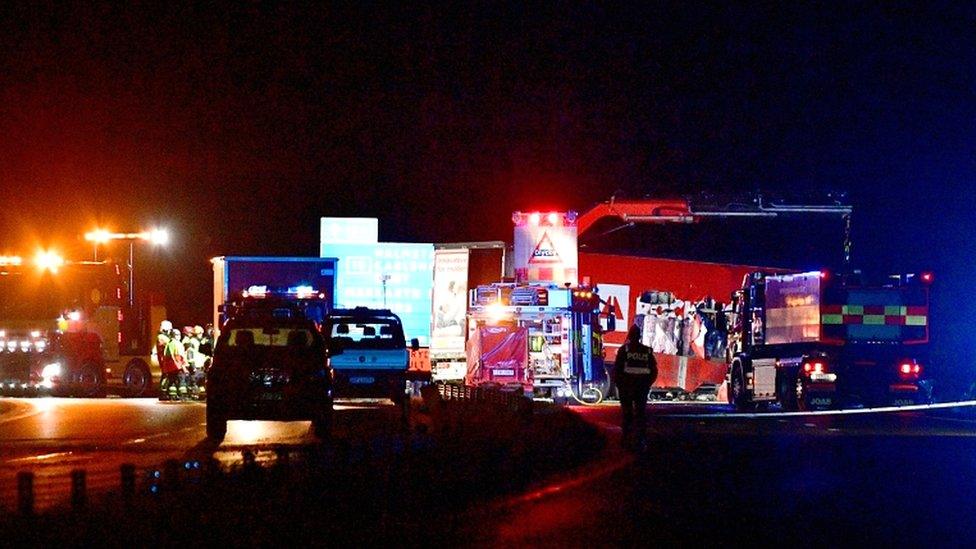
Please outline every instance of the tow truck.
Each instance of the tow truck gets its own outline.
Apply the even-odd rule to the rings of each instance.
[[[158,365],[150,359],[150,327],[163,319],[166,311],[160,306],[129,305],[121,266],[113,262],[69,262],[52,253],[46,252],[29,261],[16,256],[0,257],[0,382],[3,394],[22,396],[43,395],[95,397],[104,395],[110,385],[120,385],[124,396],[146,396],[151,394],[160,375]]]
[[[728,400],[740,410],[763,408],[776,401],[787,411],[835,407],[849,403],[871,405],[884,403],[897,405],[928,402],[930,396],[921,380],[923,368],[928,356],[928,308],[931,273],[895,275],[883,284],[867,285],[861,274],[835,275],[826,270],[792,274],[751,273],[745,277],[742,288],[732,294],[733,313],[730,331],[727,361]]]

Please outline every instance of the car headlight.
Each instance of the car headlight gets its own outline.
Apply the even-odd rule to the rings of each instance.
[[[46,380],[61,376],[62,372],[62,368],[60,363],[56,362],[45,365],[42,370],[41,377]]]

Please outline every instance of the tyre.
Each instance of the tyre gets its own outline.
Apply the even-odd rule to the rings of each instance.
[[[123,376],[123,382],[128,396],[135,397],[145,397],[151,395],[153,384],[152,377],[148,366],[142,359],[132,359],[126,366]]]
[[[213,441],[218,442],[223,440],[226,434],[227,426],[227,418],[214,407],[208,404],[206,411],[206,428],[207,438]]]
[[[729,403],[733,404],[737,411],[746,411],[750,408],[750,404],[746,390],[744,374],[742,370],[741,364],[737,362],[733,364],[729,390],[728,393]]]
[[[71,391],[74,396],[86,398],[93,398],[104,396],[104,384],[101,376],[99,367],[93,362],[85,362],[78,368],[72,372],[70,376],[71,382]]]

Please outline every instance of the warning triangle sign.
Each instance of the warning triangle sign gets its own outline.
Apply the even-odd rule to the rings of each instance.
[[[546,263],[559,263],[562,261],[553,244],[547,232],[545,232],[535,248],[528,262],[533,264]]]

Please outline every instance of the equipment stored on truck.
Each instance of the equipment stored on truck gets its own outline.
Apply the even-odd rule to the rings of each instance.
[[[501,283],[479,286],[470,292],[467,385],[478,385],[487,383],[518,386],[535,396],[565,403],[574,398],[587,402],[599,402],[605,394],[607,378],[604,366],[599,319],[599,296],[590,288],[569,288],[540,283],[521,285]]]
[[[732,294],[733,319],[730,327],[727,376],[729,401],[741,410],[776,402],[788,410],[832,407],[848,403],[873,404],[906,404],[927,402],[930,396],[920,380],[927,359],[929,335],[928,309],[931,274],[893,276],[883,284],[867,285],[860,274],[834,275],[824,270],[804,273],[775,275],[756,272],[745,277],[742,288]]]

